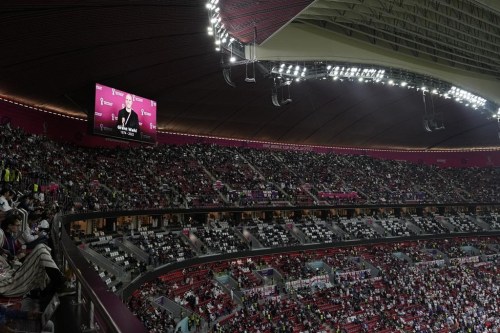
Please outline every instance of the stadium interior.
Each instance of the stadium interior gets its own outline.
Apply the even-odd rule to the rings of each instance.
[[[0,40],[3,50],[0,60],[0,248],[0,331],[53,332],[274,332],[292,333],[500,332],[500,6],[496,0],[204,0],[54,1],[43,3],[24,0],[0,5]]]

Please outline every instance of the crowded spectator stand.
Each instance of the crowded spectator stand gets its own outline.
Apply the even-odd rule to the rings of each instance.
[[[378,330],[388,332],[405,330],[451,332],[458,329],[492,331],[498,328],[498,237],[480,238],[479,234],[498,230],[498,211],[494,208],[498,198],[498,174],[472,168],[460,171],[399,161],[388,161],[359,156],[291,151],[274,151],[201,145],[159,146],[148,149],[92,149],[58,144],[40,135],[32,135],[2,125],[2,186],[12,192],[4,192],[2,201],[12,208],[23,203],[24,211],[36,211],[36,206],[47,212],[56,242],[62,241],[64,248],[54,249],[69,258],[79,284],[92,305],[97,304],[111,308],[120,308],[119,300],[104,295],[109,290],[125,296],[130,308],[150,330],[170,330],[186,318],[193,326],[224,331],[224,325],[234,319],[251,318],[248,330],[343,330],[350,332]],[[282,208],[296,209],[302,205],[312,208],[321,208],[320,204],[351,208],[364,204],[375,208],[385,205],[439,205],[477,202],[488,206],[485,215],[451,211],[416,215],[401,214],[397,217],[373,214],[323,219],[313,215],[276,219],[253,218],[251,223],[207,223],[174,230],[164,225],[138,229],[133,227],[120,233],[100,230],[90,233],[70,228],[71,240],[60,225],[76,221],[78,214],[101,216],[146,214],[164,210],[177,210],[179,215],[195,211]],[[308,303],[308,297],[322,290],[342,308],[334,314],[322,303]],[[129,290],[150,273],[158,274],[155,286],[138,287],[131,298]],[[394,244],[393,239],[418,237],[420,243]],[[293,327],[283,320],[292,313],[299,313]],[[166,304],[173,303],[185,309],[176,315]],[[481,187],[473,186],[469,180],[478,176]],[[430,288],[434,283],[444,287],[439,293]],[[242,254],[252,257],[253,264],[239,258]],[[452,291],[457,286],[467,291],[460,295]],[[171,271],[175,278],[160,278]],[[272,272],[272,278],[263,276],[262,271]],[[450,298],[459,305],[453,308],[449,306]],[[195,244],[194,235],[206,251]],[[33,198],[17,200],[29,193]],[[256,255],[269,250],[267,257]],[[400,298],[395,297],[400,290],[405,290]],[[125,177],[112,177],[117,171]]]

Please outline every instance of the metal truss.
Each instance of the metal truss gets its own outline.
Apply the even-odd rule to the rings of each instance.
[[[295,20],[317,25],[330,30],[343,33],[351,37],[418,57],[422,57],[449,66],[485,74],[500,78],[500,15],[496,12],[485,8],[474,1],[466,0],[317,0],[299,15]]]

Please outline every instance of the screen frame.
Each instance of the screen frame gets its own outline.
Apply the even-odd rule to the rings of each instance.
[[[94,108],[91,114],[92,120],[90,131],[92,135],[108,138],[124,142],[133,142],[149,144],[153,144],[157,143],[157,101],[99,83],[95,83],[94,88]],[[125,117],[120,118],[119,115],[128,114],[124,112],[126,106],[133,110],[125,120]],[[130,126],[119,126],[119,119],[129,122]],[[128,106],[129,95],[132,100]],[[146,124],[149,123],[149,128]]]

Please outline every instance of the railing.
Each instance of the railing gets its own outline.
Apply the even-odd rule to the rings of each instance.
[[[123,289],[121,297],[109,291],[107,286],[82,255],[77,247],[68,235],[64,226],[74,221],[109,217],[143,215],[157,215],[171,213],[187,213],[191,214],[212,212],[214,210],[192,210],[179,209],[175,210],[158,210],[90,213],[84,214],[56,215],[53,225],[53,235],[55,243],[61,246],[56,249],[56,256],[62,259],[63,265],[70,268],[76,276],[78,287],[78,302],[84,304],[88,315],[89,322],[88,329],[103,332],[148,332],[142,323],[132,314],[123,301],[128,299],[134,291],[144,283],[175,270],[186,268],[190,266],[255,256],[338,247],[419,240],[474,236],[495,236],[500,235],[500,230],[470,233],[453,233],[441,235],[430,235],[394,238],[388,239],[378,239],[349,241],[321,244],[306,244],[280,248],[247,250],[241,252],[207,256],[189,259],[184,261],[171,263],[155,269],[144,274]],[[249,211],[241,209],[231,209],[231,211]],[[297,207],[291,209],[298,210]]]
[[[288,247],[276,248],[271,248],[255,250],[249,250],[240,252],[208,256],[200,258],[194,258],[179,262],[169,264],[159,267],[152,271],[146,273],[134,281],[123,290],[123,298],[126,299],[144,283],[176,270],[180,270],[192,266],[223,261],[239,259],[249,257],[261,256],[292,252],[311,250],[317,250],[335,247],[347,247],[361,245],[366,245],[386,243],[393,243],[419,240],[442,239],[457,237],[484,236],[496,236],[500,235],[500,230],[494,231],[471,233],[457,233],[442,235],[431,235],[404,237],[395,237],[388,239],[376,239],[338,242],[325,244],[320,244],[300,245]]]
[[[89,324],[86,329],[88,331],[97,330],[101,332],[132,332],[142,333],[147,331],[143,324],[134,316],[118,296],[108,290],[108,287],[82,255],[63,227],[60,229],[60,233],[53,233],[60,245],[60,255],[62,255],[65,266],[69,267],[75,275],[78,287],[78,303],[85,305],[85,309],[88,315]],[[56,216],[54,226],[65,220],[71,220],[71,216]]]

